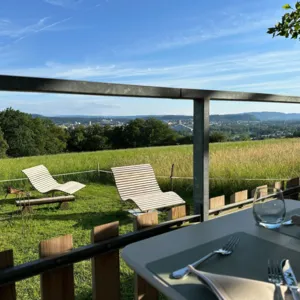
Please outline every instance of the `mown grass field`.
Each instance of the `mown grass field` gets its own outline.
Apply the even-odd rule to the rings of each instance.
[[[72,203],[69,210],[57,210],[56,205],[41,206],[34,208],[34,213],[26,216],[15,214],[16,209],[14,196],[4,199],[4,191],[0,197],[0,219],[12,216],[7,220],[0,221],[0,251],[7,249],[14,249],[15,264],[23,263],[38,258],[38,245],[39,241],[66,234],[73,234],[74,248],[90,243],[90,231],[95,226],[116,220],[120,221],[120,235],[133,230],[131,217],[127,213],[121,203],[111,177],[96,173],[88,176],[74,176],[67,178],[59,177],[59,181],[66,179],[77,179],[87,183],[87,187],[76,194],[76,201]],[[211,195],[220,195],[225,193],[228,197],[232,192],[247,188],[251,189],[258,185],[267,183],[264,181],[246,181],[239,178],[292,178],[300,175],[300,141],[296,139],[214,144],[210,146],[210,178],[224,178],[211,181]],[[97,169],[98,162],[101,169],[108,170],[113,166],[141,163],[151,163],[157,175],[169,175],[172,162],[175,163],[175,176],[192,176],[192,146],[176,146],[174,147],[164,147],[72,154],[65,154],[49,156],[14,159],[4,159],[0,161],[0,180],[23,177],[21,170],[41,163],[46,165],[53,174],[72,172],[93,169]],[[91,271],[90,260],[75,265],[76,300],[91,299]],[[39,277],[17,283],[18,299],[31,300],[40,299],[39,292]],[[132,299],[133,285],[133,274],[123,261],[121,264],[121,279],[122,299]],[[190,180],[174,180],[175,188],[183,198],[190,202],[192,189]],[[165,190],[169,188],[169,179],[159,181]],[[25,184],[19,181],[18,186]]]

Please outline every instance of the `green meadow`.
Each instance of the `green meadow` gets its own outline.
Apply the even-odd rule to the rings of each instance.
[[[4,200],[5,191],[0,190],[0,251],[13,248],[15,264],[21,264],[38,258],[38,247],[39,241],[66,234],[73,234],[74,248],[90,243],[90,233],[93,227],[99,225],[118,220],[120,224],[120,235],[133,230],[132,219],[125,210],[132,205],[123,205],[120,200],[111,175],[97,172],[58,177],[58,181],[71,180],[78,180],[87,184],[86,188],[76,193],[76,201],[70,204],[69,210],[58,210],[55,204],[33,207],[33,213],[24,215],[18,213],[13,195]],[[273,179],[285,179],[300,176],[300,143],[298,139],[281,139],[264,141],[246,142],[210,144],[210,193],[212,197],[224,194],[229,197],[231,193],[244,189],[250,189],[262,184],[273,183]],[[150,163],[153,167],[157,176],[170,176],[171,165],[175,163],[175,171],[174,176],[183,177],[192,177],[192,146],[172,146],[168,147],[147,148],[81,153],[73,153],[45,156],[20,158],[14,159],[9,158],[0,160],[0,180],[4,180],[24,177],[21,170],[39,164],[47,166],[52,174],[57,174],[97,169],[108,170],[113,166]],[[90,261],[85,261],[75,265],[75,287],[76,299],[91,299],[91,266]],[[35,277],[17,283],[17,299],[31,300],[40,299],[39,277]],[[133,299],[133,273],[121,260],[121,285],[122,299]],[[192,192],[192,181],[188,179],[174,179],[174,188],[190,205]],[[3,189],[8,185],[30,189],[29,183],[21,181],[2,183]],[[158,178],[160,184],[164,191],[170,189],[170,179]],[[33,197],[41,197],[38,193],[33,192]],[[244,179],[259,179],[256,181],[250,181]],[[162,213],[161,220],[166,217]]]

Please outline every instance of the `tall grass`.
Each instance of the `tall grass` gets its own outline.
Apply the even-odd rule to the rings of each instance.
[[[276,179],[289,178],[300,176],[300,143],[299,139],[280,139],[274,140],[243,142],[219,143],[210,145],[210,178],[219,178],[210,181],[210,188],[212,196],[223,194],[229,195],[233,192],[243,189],[251,189],[258,185],[267,183],[267,180],[255,181],[242,180],[245,178],[252,179],[265,179],[272,178]],[[170,169],[173,162],[175,165],[175,176],[186,177],[192,177],[193,159],[192,146],[189,145],[185,146],[177,146],[116,150],[79,153],[73,153],[53,155],[10,159],[2,159],[0,162],[0,180],[24,177],[20,170],[39,164],[45,164],[53,174],[73,172],[86,170],[97,169],[97,165],[99,164],[100,169],[108,170],[112,167],[125,165],[145,163],[150,163],[154,168],[156,175],[170,175]],[[188,192],[192,191],[191,180],[174,180],[174,188],[184,190]],[[108,179],[102,173],[100,177],[95,173],[89,176],[88,180],[99,180]],[[169,180],[160,179],[163,188],[169,188]],[[86,175],[77,178],[85,180]]]

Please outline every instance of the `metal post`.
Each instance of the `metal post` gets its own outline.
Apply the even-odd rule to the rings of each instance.
[[[194,116],[193,139],[193,173],[194,177],[193,188],[194,214],[201,214],[201,220],[204,221],[208,219],[209,213],[209,102],[210,98],[206,98],[202,99],[194,99]]]

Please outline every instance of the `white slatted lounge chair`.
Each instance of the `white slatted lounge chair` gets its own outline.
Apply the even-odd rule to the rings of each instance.
[[[141,212],[145,212],[151,210],[185,204],[185,201],[178,195],[174,192],[162,192],[157,182],[153,169],[150,164],[142,164],[140,165],[134,165],[130,166],[116,167],[112,168],[112,170],[120,197],[122,201],[131,200],[137,205]]]
[[[64,192],[68,194],[72,194],[85,187],[85,185],[78,182],[72,181],[62,184],[58,183],[52,176],[48,170],[44,165],[39,165],[34,167],[22,170],[22,172],[26,175],[33,186],[33,187],[41,193],[46,193],[50,192],[59,191]]]

